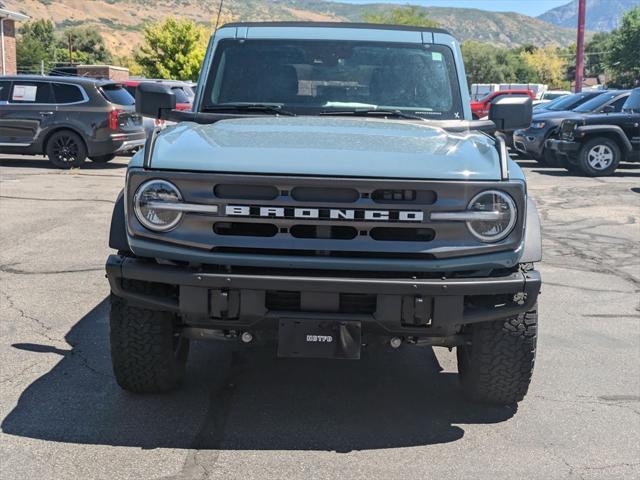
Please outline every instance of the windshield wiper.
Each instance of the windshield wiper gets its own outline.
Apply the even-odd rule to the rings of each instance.
[[[354,109],[352,110],[325,110],[320,112],[320,115],[342,115],[365,116],[372,116],[393,117],[423,121],[426,120],[422,117],[404,112],[398,109]]]
[[[295,113],[282,109],[282,105],[272,104],[246,103],[230,103],[226,104],[211,105],[204,108],[205,112],[231,111],[250,112],[258,112],[271,113],[279,115],[292,116],[296,116]]]

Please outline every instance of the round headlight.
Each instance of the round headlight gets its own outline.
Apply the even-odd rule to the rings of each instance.
[[[134,196],[134,209],[136,217],[143,226],[153,231],[164,232],[168,231],[176,227],[182,218],[183,214],[180,210],[175,209],[176,204],[182,202],[182,197],[177,187],[168,181],[155,179],[145,182],[139,187]]]
[[[483,242],[496,242],[503,239],[509,235],[515,226],[517,219],[517,211],[515,203],[509,195],[503,192],[495,190],[490,190],[479,193],[471,200],[468,206],[469,212],[484,212],[488,214],[485,219],[472,220],[467,221],[467,225],[472,234]]]

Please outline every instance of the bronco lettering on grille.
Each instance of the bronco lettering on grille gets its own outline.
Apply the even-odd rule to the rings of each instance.
[[[282,207],[235,205],[227,205],[224,210],[225,215],[229,216],[246,217],[265,217],[295,219],[342,220],[390,221],[409,222],[422,222],[425,214],[421,211],[389,210],[357,209],[329,209],[331,208]]]

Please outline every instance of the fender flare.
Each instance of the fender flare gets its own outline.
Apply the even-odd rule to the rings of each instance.
[[[525,225],[525,235],[523,253],[520,260],[520,263],[534,263],[542,260],[542,245],[541,224],[537,208],[533,200],[527,196],[526,222]]]
[[[629,152],[633,149],[632,145],[622,128],[616,125],[585,125],[577,128],[575,134],[576,136],[580,135],[581,140],[585,138],[583,137],[600,133],[613,134],[618,138],[620,144]]]
[[[111,221],[109,237],[109,247],[118,251],[129,252],[131,251],[127,238],[126,227],[126,222],[124,204],[124,190],[121,190],[116,200],[113,211]]]

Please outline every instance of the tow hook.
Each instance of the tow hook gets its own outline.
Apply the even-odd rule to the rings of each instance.
[[[390,341],[390,346],[394,349],[398,349],[402,344],[402,339],[399,337],[392,337]]]
[[[242,333],[241,337],[241,341],[246,344],[247,344],[253,341],[253,335],[249,332],[246,331]]]

